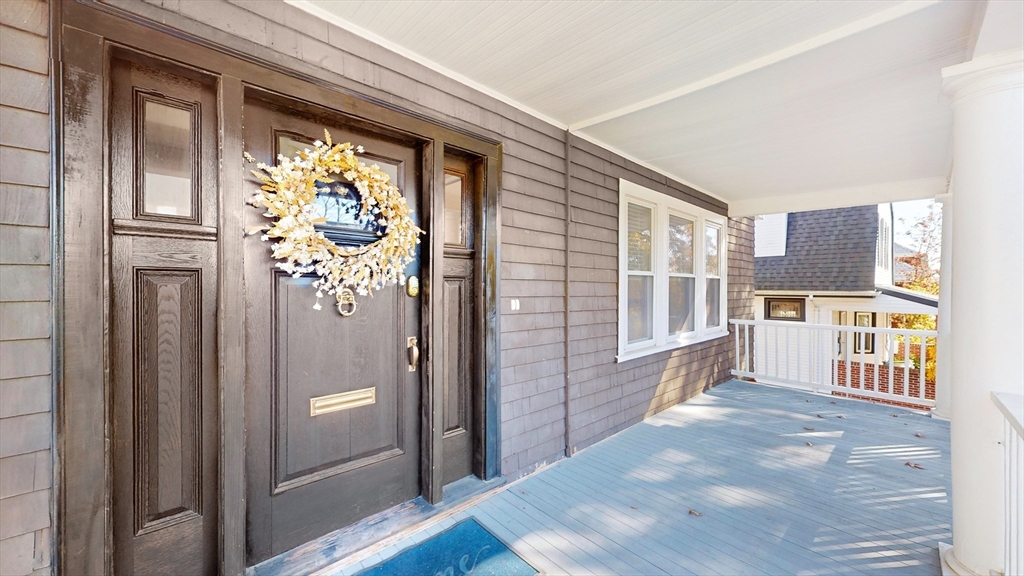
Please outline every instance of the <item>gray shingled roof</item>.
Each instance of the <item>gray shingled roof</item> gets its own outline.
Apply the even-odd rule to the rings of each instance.
[[[755,290],[852,291],[866,291],[875,289],[875,255],[878,220],[877,205],[859,207],[789,213],[786,256],[755,258]]]

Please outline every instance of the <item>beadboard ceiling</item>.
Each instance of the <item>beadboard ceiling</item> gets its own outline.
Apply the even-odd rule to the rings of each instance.
[[[950,169],[952,119],[949,98],[942,93],[940,68],[969,60],[985,3],[946,1],[805,2],[801,1],[727,2],[718,0],[681,2],[629,1],[386,1],[290,0],[295,5],[685,183],[728,201],[734,214],[765,213],[927,197],[944,192]]]

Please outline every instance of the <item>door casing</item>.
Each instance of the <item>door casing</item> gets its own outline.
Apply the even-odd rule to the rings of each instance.
[[[55,450],[54,483],[58,564],[65,573],[113,573],[110,464],[110,406],[109,277],[110,255],[108,128],[109,64],[113,52],[122,50],[182,68],[192,68],[217,77],[220,148],[218,243],[219,277],[217,311],[218,372],[220,404],[220,557],[222,573],[240,573],[245,569],[244,287],[241,283],[244,199],[241,120],[246,89],[269,90],[337,111],[357,121],[408,134],[424,141],[424,186],[421,213],[430,230],[423,256],[423,387],[421,391],[421,495],[431,503],[442,500],[442,434],[439,384],[442,378],[442,306],[443,258],[443,228],[445,151],[472,156],[482,161],[482,201],[479,209],[479,259],[476,284],[482,356],[479,363],[484,441],[480,448],[485,480],[500,475],[500,353],[499,311],[501,143],[480,133],[479,127],[442,120],[429,110],[404,109],[366,94],[370,89],[343,77],[277,53],[261,52],[262,59],[183,31],[195,29],[195,24],[179,15],[168,15],[163,22],[151,21],[109,5],[92,2],[50,2],[54,64],[53,141],[63,144],[53,156],[53,249],[55,416]]]

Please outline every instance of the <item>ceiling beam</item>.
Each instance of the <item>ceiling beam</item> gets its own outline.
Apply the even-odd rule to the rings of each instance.
[[[569,125],[569,130],[574,132],[670,101],[730,80],[754,71],[768,67],[782,61],[811,51],[823,46],[909,15],[939,3],[942,0],[909,0],[895,6],[789,46],[705,78],[623,107]]]
[[[934,198],[947,192],[949,179],[942,177],[934,177],[845,188],[762,198],[729,201],[729,217],[738,217],[839,208]]]

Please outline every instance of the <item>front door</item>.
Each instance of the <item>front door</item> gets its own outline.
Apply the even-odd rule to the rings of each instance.
[[[246,394],[248,505],[247,534],[250,565],[420,495],[420,369],[416,362],[421,341],[420,298],[411,296],[405,287],[393,285],[367,296],[358,296],[354,314],[343,317],[327,297],[322,310],[315,310],[314,277],[293,277],[276,268],[268,243],[253,235],[245,241],[246,331]],[[339,115],[291,102],[247,98],[244,107],[244,145],[249,154],[271,165],[279,153],[288,156],[322,138],[326,127],[334,141],[364,146],[363,161],[376,164],[397,183],[414,212],[416,223],[424,228],[418,212],[422,159],[418,146],[350,122]],[[354,245],[375,242],[381,232],[371,218],[360,217],[354,190],[340,183],[318,198],[319,208],[327,220],[323,233],[339,244]],[[266,224],[262,211],[253,207],[246,212],[246,226]],[[419,276],[418,260],[405,271],[410,276]],[[259,183],[252,177],[247,184],[255,192]]]

